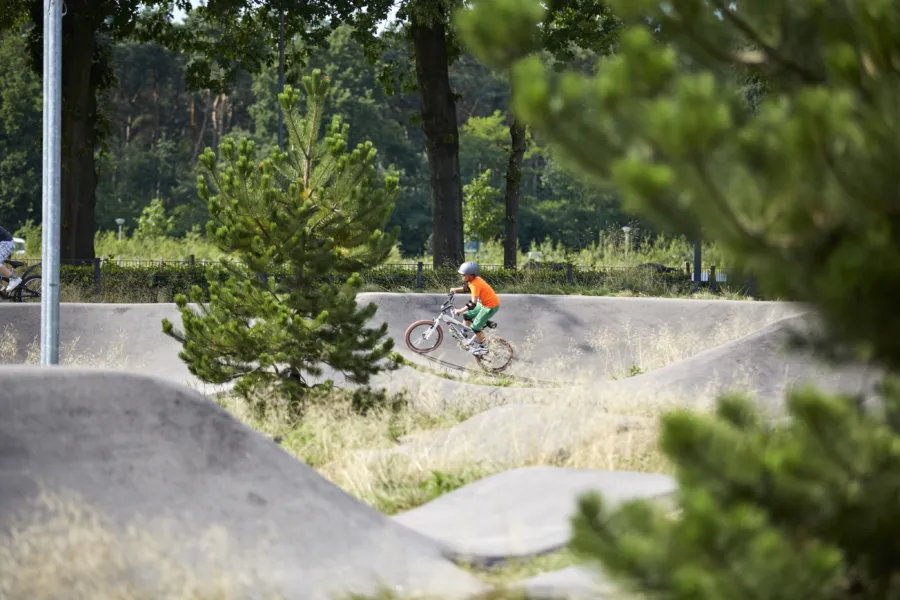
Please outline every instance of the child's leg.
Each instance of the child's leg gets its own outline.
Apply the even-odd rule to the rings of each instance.
[[[472,323],[475,318],[478,314],[481,306],[479,303],[474,309],[465,312],[463,315],[464,324],[471,329]]]
[[[479,304],[478,314],[474,316],[472,323],[472,328],[478,341],[482,343],[485,341],[485,336],[483,330],[486,323],[499,309],[499,307],[489,309]]]

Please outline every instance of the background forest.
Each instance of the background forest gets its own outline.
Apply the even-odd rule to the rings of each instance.
[[[98,255],[104,254],[103,240],[115,240],[116,218],[124,219],[126,236],[142,229],[146,233],[180,239],[202,230],[210,215],[196,191],[197,157],[208,146],[215,151],[225,136],[250,137],[265,153],[277,143],[277,63],[254,75],[241,71],[227,94],[210,89],[191,92],[186,84],[186,58],[157,44],[125,41],[111,46],[115,80],[100,96],[102,145],[98,150],[98,176],[96,218]],[[387,63],[408,61],[410,50],[400,34],[389,29],[381,34],[388,47],[374,67],[367,62],[362,47],[352,39],[349,26],[336,29],[325,48],[312,50],[306,65],[293,64],[285,73],[286,84],[295,84],[309,68],[322,68],[335,90],[328,104],[329,113],[340,113],[351,125],[351,144],[370,139],[378,150],[382,168],[399,170],[402,190],[390,225],[401,225],[398,252],[406,259],[429,254],[432,219],[428,166],[421,125],[418,119],[419,94],[395,81],[387,91],[379,77]],[[497,239],[502,233],[504,179],[510,150],[509,87],[506,80],[465,53],[449,67],[460,128],[460,173],[465,195],[464,215],[467,241]],[[651,233],[640,221],[623,213],[616,195],[587,186],[556,161],[544,143],[530,133],[523,164],[518,238],[520,251],[526,251],[534,244],[559,248],[566,254],[596,246],[606,231],[621,236],[620,227],[628,223],[639,228],[632,234],[632,244]],[[41,218],[41,79],[30,67],[26,39],[12,28],[0,34],[0,224],[14,232]],[[660,259],[672,265],[689,258],[687,243],[669,244]],[[597,61],[590,51],[580,51],[573,61],[586,69]]]

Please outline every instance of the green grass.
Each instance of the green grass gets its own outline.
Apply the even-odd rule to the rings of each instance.
[[[684,262],[692,262],[692,245],[686,239],[659,237],[651,240],[638,231],[632,231],[629,238],[630,247],[626,250],[624,235],[618,228],[613,228],[603,233],[600,240],[583,249],[570,250],[547,241],[519,252],[518,263],[522,268],[529,263],[528,251],[540,252],[542,269],[505,270],[496,268],[502,264],[502,246],[498,241],[484,244],[475,259],[482,264],[485,277],[500,294],[522,294],[727,299],[748,299],[747,288],[738,275],[729,273],[732,282],[721,284],[714,294],[705,283],[697,294],[684,272]],[[165,237],[147,238],[125,235],[120,242],[115,232],[98,232],[95,238],[96,255],[102,259],[99,282],[93,265],[64,264],[61,276],[61,299],[65,302],[102,302],[143,303],[172,302],[178,293],[188,293],[194,284],[205,287],[203,260],[214,262],[227,255],[195,231],[180,238]],[[363,274],[363,292],[444,293],[459,282],[454,268],[432,270],[430,256],[403,256],[396,247],[383,268]],[[704,264],[725,267],[728,261],[714,244],[704,246]],[[32,243],[41,236],[28,235],[25,239],[29,254],[23,259],[30,264],[38,261],[39,247]],[[659,263],[678,269],[677,273],[659,274],[652,270],[634,268],[645,263]],[[421,283],[416,272],[416,262],[424,263]],[[575,266],[571,278],[567,272],[567,262]]]
[[[682,236],[659,236],[651,238],[649,233],[634,228],[626,237],[619,227],[607,227],[596,240],[584,248],[570,249],[548,240],[517,250],[517,263],[521,265],[528,263],[530,253],[539,253],[542,261],[546,263],[556,262],[590,266],[634,266],[646,263],[659,263],[680,268],[686,261],[693,263],[693,243]],[[180,237],[139,238],[127,231],[120,242],[116,231],[100,231],[95,236],[95,250],[97,256],[117,257],[126,260],[183,260],[192,255],[197,259],[216,259],[225,255],[218,247],[210,243],[199,230]],[[503,242],[491,241],[483,244],[477,254],[467,256],[487,265],[499,265],[503,263]],[[728,266],[729,260],[715,243],[703,243],[704,263]],[[389,263],[423,263],[430,265],[433,257],[427,253],[414,256],[402,255],[397,245],[388,260]],[[40,250],[40,234],[28,232],[26,239],[27,248]]]
[[[533,557],[513,559],[488,567],[475,566],[468,564],[459,565],[489,585],[501,587],[544,573],[560,570],[581,563],[580,559],[567,547],[559,550]]]
[[[566,273],[562,271],[535,272],[485,269],[483,275],[499,294],[524,294],[679,298],[750,300],[746,287],[721,286],[714,292],[704,285],[695,293],[691,282],[680,276],[660,274],[643,270],[620,270],[577,272],[575,283],[566,283]],[[98,277],[93,265],[63,265],[60,277],[60,297],[63,302],[150,303],[172,302],[178,293],[189,294],[193,286],[207,287],[206,270],[200,263],[117,263],[113,261],[101,263]],[[416,271],[407,267],[386,265],[385,268],[363,273],[363,291],[393,293],[446,293],[451,286],[458,284],[458,277],[453,269],[423,272],[422,287],[418,287]],[[27,266],[37,261],[26,261]]]

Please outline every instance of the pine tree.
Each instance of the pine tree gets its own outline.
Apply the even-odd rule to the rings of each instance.
[[[376,305],[358,306],[356,296],[363,284],[359,272],[384,262],[394,245],[398,231],[388,234],[383,230],[392,212],[399,184],[395,173],[378,174],[375,149],[369,141],[348,150],[348,126],[336,115],[319,138],[329,84],[318,69],[301,81],[306,98],[306,112],[302,119],[298,107],[300,92],[288,86],[279,97],[284,113],[288,144],[285,152],[274,150],[268,158],[258,163],[252,141],[227,138],[220,146],[221,160],[208,148],[199,160],[204,173],[197,178],[200,197],[207,201],[212,219],[207,226],[209,237],[236,261],[222,261],[208,272],[209,302],[204,306],[202,290],[195,285],[190,300],[201,309],[196,313],[183,294],[176,298],[185,329],[177,332],[168,320],[163,321],[163,330],[184,344],[180,355],[194,375],[208,383],[236,382],[234,390],[258,406],[273,395],[300,413],[314,391],[330,387],[331,380],[316,384],[309,379],[322,376],[324,364],[344,374],[349,381],[364,385],[381,370],[397,368],[386,326],[370,327]]]
[[[834,360],[868,360],[886,373],[877,402],[826,394],[810,386],[787,395],[788,423],[776,428],[759,417],[749,396],[724,396],[710,418],[681,410],[664,417],[661,445],[674,464],[679,485],[675,516],[640,501],[610,511],[596,494],[582,497],[574,519],[574,548],[641,597],[683,599],[880,599],[900,596],[900,381],[900,326],[896,299],[900,293],[900,121],[896,117],[900,93],[900,6],[883,0],[727,3],[722,0],[610,0],[611,9],[624,21],[615,55],[600,62],[595,75],[549,72],[526,47],[545,10],[537,0],[478,0],[466,18],[463,36],[479,57],[513,72],[516,112],[589,180],[615,185],[625,196],[627,208],[685,233],[697,231],[726,248],[736,265],[756,273],[762,287],[785,298],[813,305],[825,324],[813,347]]]

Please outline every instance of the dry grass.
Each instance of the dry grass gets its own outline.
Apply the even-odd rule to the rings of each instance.
[[[38,500],[35,513],[18,523],[0,548],[0,599],[10,600],[229,600],[278,597],[267,592],[263,583],[249,575],[235,573],[233,559],[225,559],[236,550],[228,547],[225,532],[214,528],[199,535],[184,528],[183,524],[161,520],[143,522],[138,520],[126,527],[118,527],[77,498],[56,493],[44,493]],[[192,564],[173,555],[173,548],[193,556]]]
[[[514,418],[508,426],[492,421],[471,429],[466,435],[456,435],[453,427],[474,418],[469,425],[500,403],[487,403],[476,393],[445,399],[426,389],[413,394],[416,400],[393,408],[379,408],[364,416],[354,412],[345,396],[336,395],[311,409],[301,422],[292,423],[275,416],[263,420],[252,415],[240,399],[221,395],[219,403],[249,425],[271,437],[280,438],[282,447],[349,493],[385,513],[392,514],[412,508],[482,477],[514,468],[534,465],[666,473],[670,468],[658,448],[658,416],[673,407],[675,401],[658,402],[651,398],[621,403],[610,399],[600,404],[588,400],[591,390],[583,389],[575,396],[525,408],[543,411],[538,417],[545,425],[538,431],[532,431]],[[484,440],[493,440],[500,444],[500,456],[497,447],[484,447]],[[514,399],[505,408],[517,411]]]
[[[139,370],[141,365],[127,360],[125,349],[128,341],[124,333],[120,332],[101,352],[89,352],[80,347],[78,337],[67,344],[61,344],[59,351],[59,365],[100,368]],[[13,325],[6,325],[0,332],[0,364],[13,363],[31,365],[40,364],[40,343],[38,339],[34,339],[24,347],[24,354],[21,350],[23,345],[18,333]]]
[[[659,425],[657,417],[672,408],[673,404],[652,408],[647,406],[608,411],[593,403],[574,403],[561,406],[507,406],[509,421],[506,425],[498,418],[477,420],[494,415],[480,415],[461,428],[439,431],[420,431],[404,438],[404,444],[377,451],[361,446],[355,451],[335,455],[331,461],[317,467],[320,473],[356,497],[386,512],[394,512],[414,507],[408,500],[417,496],[410,491],[425,485],[439,474],[442,481],[457,479],[461,485],[489,475],[520,467],[543,465],[570,468],[669,473],[670,466],[658,447]],[[517,419],[515,413],[521,408],[540,412],[525,419]],[[398,502],[394,498],[405,498],[407,502]]]
[[[14,524],[0,549],[0,600],[251,600],[286,600],[272,589],[251,567],[237,567],[241,562],[234,558],[251,550],[230,547],[227,532],[214,527],[199,534],[184,524],[170,519],[141,520],[136,518],[127,524],[116,524],[75,496],[43,492],[38,499],[35,512]],[[513,561],[499,567],[484,570],[460,565],[493,588],[471,600],[524,600],[524,593],[515,587],[516,582],[540,573],[564,568],[579,563],[568,549],[532,558]],[[421,599],[425,596],[400,595],[389,588],[371,596],[339,595],[334,599],[401,600]]]
[[[378,407],[364,415],[353,410],[347,394],[337,391],[311,407],[301,421],[291,420],[283,414],[272,412],[263,417],[253,414],[241,399],[228,395],[218,395],[218,403],[244,422],[273,439],[279,439],[282,447],[351,493],[342,471],[345,461],[362,450],[386,450],[397,447],[401,440],[452,427],[491,406],[475,402],[449,403],[436,396],[431,397],[431,403],[419,397],[415,403],[407,402],[398,407]],[[405,473],[369,473],[364,485],[366,492],[356,495],[371,505],[388,514],[414,507],[483,475],[479,470],[462,468],[455,470],[442,479],[442,473],[409,471]]]

